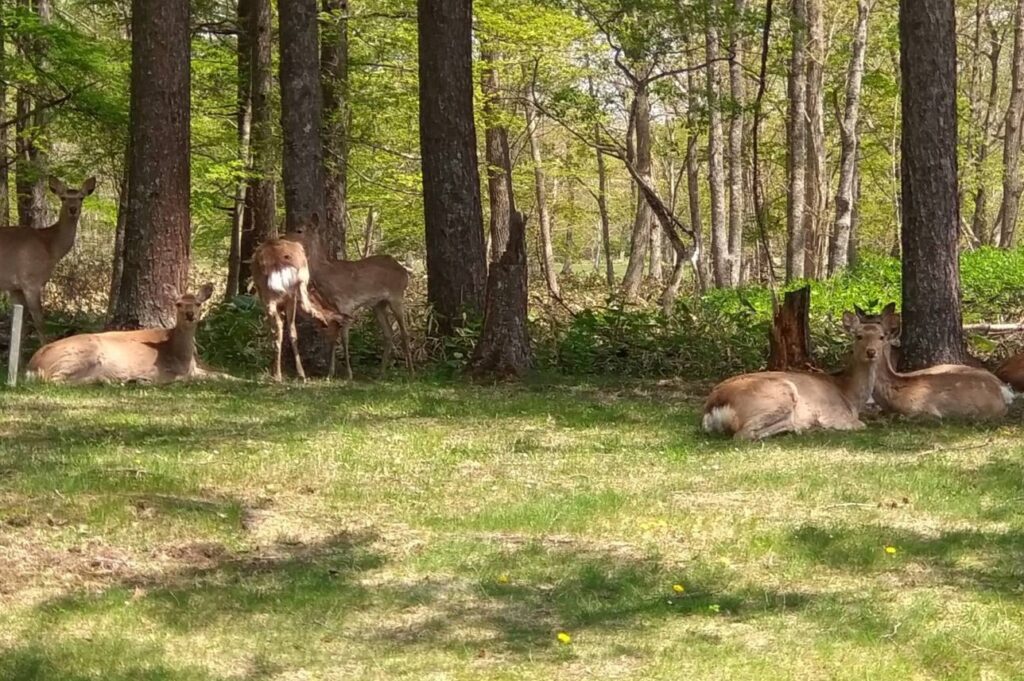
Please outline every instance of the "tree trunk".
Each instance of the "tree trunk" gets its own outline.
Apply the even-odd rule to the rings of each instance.
[[[36,104],[26,87],[19,87],[16,97],[16,191],[19,224],[39,228],[49,225],[46,199],[46,189],[47,161],[45,153],[36,143],[47,123],[47,114],[42,110],[32,113]],[[18,42],[18,50],[23,59],[38,65],[44,58],[45,46],[38,41],[22,37]],[[18,4],[26,10],[38,14],[41,22],[48,23],[51,17],[50,0],[18,0]]]
[[[11,219],[9,185],[9,173],[10,161],[8,153],[9,144],[8,127],[3,125],[0,129],[0,219],[3,225],[9,225]],[[7,40],[6,21],[0,20],[0,73],[6,73],[6,46]],[[7,78],[1,78],[0,83],[0,111],[5,119],[7,116]],[[6,11],[5,3],[0,0],[0,15]]]
[[[481,60],[483,64],[481,87],[484,99],[483,104],[485,131],[489,205],[490,209],[490,260],[497,263],[508,246],[511,204],[510,190],[511,183],[505,169],[511,167],[507,127],[502,123],[503,111],[499,77],[496,65],[499,56],[485,43],[481,48]]]
[[[131,131],[127,221],[125,227],[124,268],[114,321],[118,328],[171,326],[175,320],[174,305],[163,292],[164,285],[171,285],[182,291],[186,289],[190,252],[190,18],[188,0],[132,0],[132,60],[130,105]]]
[[[696,75],[691,70],[687,75],[687,124],[688,134],[685,161],[686,168],[689,217],[694,234],[694,257],[695,277],[698,289],[703,292],[709,287],[709,275],[707,271],[703,236],[704,234],[701,211],[699,183],[698,150],[698,126],[696,110],[697,100]]]
[[[252,11],[253,0],[237,0],[237,20],[239,28],[237,43],[237,98],[236,127],[240,167],[248,174],[250,167],[249,145],[251,125],[251,86],[252,78],[251,67],[252,53],[249,29],[250,23],[249,16]],[[245,221],[248,179],[241,176],[237,181],[233,206],[227,280],[225,299],[230,301],[240,290],[242,234]]]
[[[323,148],[321,135],[323,105],[319,71],[318,0],[279,0],[281,117],[283,140],[283,177],[287,229],[291,230],[305,223],[314,213],[321,217],[325,216],[325,208]],[[327,240],[327,221],[322,219],[319,223],[319,236],[323,245],[328,248],[333,244]]]
[[[480,314],[482,310],[487,271],[479,182],[473,102],[472,45],[472,0],[418,0],[420,128],[426,231],[426,259],[428,278],[428,299],[438,320],[438,331],[447,336],[459,325],[464,313]]]
[[[775,314],[769,338],[769,356],[767,365],[768,371],[807,370],[815,367],[810,351],[809,314],[811,290],[808,285],[803,288],[785,293],[783,304]]]
[[[348,100],[348,17],[347,0],[322,0],[322,10],[327,18],[321,38],[321,77],[323,101],[326,217],[325,246],[330,253],[347,258],[348,213],[347,198],[348,131],[350,115]]]
[[[792,50],[788,80],[789,101],[787,127],[787,208],[787,282],[805,277],[806,251],[804,217],[805,208],[806,140],[806,127],[805,122],[807,114],[806,99],[806,29],[807,23],[806,0],[791,0],[791,12]]]
[[[971,231],[978,244],[996,244],[1000,239],[1000,234],[989,228],[990,222],[988,218],[988,191],[985,180],[984,171],[990,149],[992,133],[991,126],[992,116],[997,104],[1001,76],[999,66],[1002,47],[1002,37],[999,30],[991,24],[990,5],[979,2],[976,9],[975,54],[972,62],[979,65],[972,74],[970,100],[972,124],[968,131],[978,136],[966,146],[971,151],[976,186],[974,194],[974,209],[971,220]],[[989,92],[983,112],[979,112],[980,107],[979,96],[976,91],[981,77],[980,60],[980,44],[983,19],[988,28],[989,44],[988,58],[990,66]]]
[[[902,360],[906,370],[945,362],[958,363],[964,360],[957,245],[959,228],[957,157],[956,62],[955,12],[953,0],[934,0],[926,4],[915,0],[901,0],[899,25],[902,85],[902,193],[904,204],[902,279],[903,309]]]
[[[550,215],[548,207],[545,177],[542,162],[537,114],[533,105],[533,92],[531,83],[530,100],[526,104],[525,109],[527,132],[534,171],[535,191],[537,210],[540,226],[540,234],[542,254],[542,267],[549,293],[557,297],[561,295],[556,273],[553,250]]]
[[[129,167],[131,154],[130,150],[126,149],[120,180],[118,184],[118,201],[112,261],[110,289],[109,289],[107,313],[107,328],[112,328],[121,289],[124,267],[124,258],[125,236],[128,214],[129,184]]]
[[[1013,248],[1015,244],[1015,232],[1019,211],[1019,205],[1022,188],[1019,164],[1019,159],[1021,148],[1021,131],[1024,114],[1024,0],[1017,0],[1014,9],[1014,41],[1011,74],[1011,89],[1010,100],[1006,113],[1004,125],[1005,130],[1003,168],[1003,197],[1001,210],[1002,226],[1000,245],[1005,248]]]
[[[827,186],[826,155],[824,131],[824,105],[823,72],[825,56],[825,42],[822,12],[822,0],[805,0],[808,26],[806,63],[807,75],[806,85],[807,91],[805,106],[807,110],[805,202],[804,211],[805,253],[805,277],[817,278],[824,270],[823,253],[828,243],[824,229]]]
[[[597,200],[601,227],[601,239],[604,252],[606,282],[609,288],[614,288],[615,282],[614,265],[610,239],[610,220],[607,203],[607,175],[604,154],[597,149],[598,196]]]
[[[270,98],[273,85],[271,19],[270,0],[246,0],[250,5],[248,31],[251,53],[251,118],[250,133],[251,175],[246,193],[246,205],[240,249],[240,269],[238,293],[244,293],[251,278],[250,262],[252,253],[258,244],[276,234],[276,188],[275,143],[272,116],[272,103]]]
[[[629,258],[622,285],[625,298],[632,301],[637,298],[644,272],[644,265],[649,251],[650,241],[651,211],[642,193],[638,191],[637,195]],[[651,115],[649,94],[646,83],[639,82],[634,84],[634,97],[631,109],[632,127],[635,135],[631,160],[637,170],[646,180],[650,181],[652,162]]]
[[[858,0],[858,15],[854,35],[851,58],[847,73],[845,110],[840,125],[841,150],[839,183],[836,198],[836,212],[828,262],[828,275],[833,275],[848,267],[854,204],[855,178],[858,155],[858,127],[861,86],[864,70],[869,9],[869,0]]]
[[[725,191],[725,174],[723,162],[723,137],[721,107],[722,82],[719,63],[719,34],[714,22],[710,22],[706,32],[707,84],[707,98],[709,114],[708,146],[710,205],[710,222],[712,246],[712,269],[716,287],[727,287],[731,285],[733,268],[731,262],[729,226],[726,222]]]
[[[649,277],[656,282],[661,282],[663,277],[664,243],[662,230],[658,224],[652,220],[650,224],[651,233],[650,236],[650,242]],[[568,228],[570,236],[571,234],[571,223]],[[567,243],[569,242],[569,238],[567,238]]]
[[[744,186],[743,136],[745,120],[743,113],[746,96],[745,77],[743,67],[743,43],[739,20],[746,10],[746,0],[735,0],[734,7],[737,19],[733,21],[730,33],[730,50],[734,57],[729,64],[730,90],[732,101],[729,123],[728,155],[729,167],[729,254],[732,266],[731,270],[730,285],[735,286],[741,285],[743,264],[743,237],[745,217]]]

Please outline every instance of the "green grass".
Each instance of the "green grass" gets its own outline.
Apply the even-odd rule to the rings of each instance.
[[[394,379],[380,383],[285,385],[258,383],[76,389],[35,386],[0,392],[0,677],[3,681],[398,679],[1011,679],[1024,670],[1024,451],[1019,413],[999,427],[874,421],[866,432],[812,434],[741,445],[696,431],[701,388],[679,384],[535,382],[524,386],[487,387]]]

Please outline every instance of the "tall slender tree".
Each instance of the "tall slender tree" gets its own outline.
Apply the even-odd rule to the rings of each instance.
[[[915,368],[943,362],[959,363],[963,358],[963,339],[961,315],[958,254],[959,216],[957,162],[956,49],[954,0],[900,0],[899,26],[903,132],[901,141],[903,213],[902,239],[903,349],[902,355],[904,368]]]
[[[789,66],[788,82],[789,104],[787,119],[787,243],[786,280],[802,279],[805,274],[805,229],[804,225],[806,158],[806,24],[806,0],[791,0],[791,16],[792,50]]]
[[[736,286],[740,284],[743,267],[743,237],[746,212],[745,200],[744,175],[745,164],[743,151],[745,118],[744,111],[746,92],[744,67],[743,63],[744,49],[741,27],[741,22],[747,6],[747,0],[734,0],[735,17],[731,24],[729,49],[732,56],[729,62],[730,93],[732,101],[730,109],[728,140],[729,248],[731,265],[730,284]]]
[[[131,130],[127,219],[125,227],[124,265],[114,322],[120,328],[169,325],[174,321],[173,303],[163,294],[163,287],[169,284],[183,291],[187,282],[190,250],[190,19],[188,0],[132,0],[132,55],[130,107]]]
[[[632,138],[627,140],[627,154],[629,162],[633,163],[640,174],[646,181],[651,182],[652,157],[651,110],[648,78],[634,78],[632,83],[633,91],[633,100],[630,112],[629,128],[632,132]],[[642,193],[638,191],[632,231],[630,254],[623,280],[624,295],[630,301],[637,297],[642,279],[644,266],[650,247],[651,226],[653,219],[650,207]]]
[[[324,140],[326,195],[326,246],[331,251],[347,258],[348,210],[348,143],[349,113],[348,96],[349,68],[348,9],[346,0],[322,0],[322,10],[326,18],[321,43],[321,62],[324,111]]]
[[[706,32],[707,82],[707,96],[709,115],[708,146],[711,244],[712,250],[712,269],[716,287],[729,287],[732,282],[732,267],[730,250],[729,227],[726,221],[726,195],[723,153],[724,141],[723,135],[721,98],[722,92],[721,66],[719,62],[719,34],[716,24],[718,17],[714,15],[709,22]]]
[[[16,152],[17,158],[15,168],[18,217],[19,224],[32,226],[37,228],[46,226],[48,219],[46,199],[46,172],[47,160],[45,152],[37,142],[43,134],[48,118],[46,108],[39,105],[28,86],[23,85],[18,88],[16,99]],[[23,35],[17,42],[18,51],[23,59],[40,67],[44,59],[45,45],[39,40],[29,36]],[[50,0],[17,0],[25,12],[37,15],[39,23],[49,23],[52,15]]]
[[[1003,195],[1001,211],[1001,235],[1000,244],[1006,248],[1012,248],[1015,243],[1016,226],[1019,215],[1020,196],[1023,188],[1019,164],[1024,122],[1024,0],[1017,0],[1014,6],[1014,31],[1013,54],[1011,69],[1011,87],[1010,100],[1004,120]]]
[[[0,126],[0,220],[4,226],[10,224],[9,166],[8,141],[8,126]],[[4,2],[0,0],[0,73],[6,73],[6,53],[7,31],[5,10],[7,9]],[[7,79],[3,77],[0,81],[0,110],[6,117],[7,107]]]
[[[806,153],[805,205],[804,210],[805,256],[805,277],[816,277],[824,272],[822,261],[827,253],[827,235],[824,229],[827,187],[826,153],[824,123],[824,76],[825,46],[824,23],[822,13],[822,0],[805,0],[807,28],[806,69],[806,131],[805,135]]]
[[[504,112],[501,100],[501,89],[498,71],[498,55],[486,42],[481,48],[481,60],[484,66],[481,73],[485,134],[485,157],[487,164],[488,192],[490,211],[490,261],[496,262],[505,251],[508,243],[511,205],[511,183],[506,175],[511,169],[507,127],[503,120]]]
[[[437,318],[439,332],[445,336],[459,326],[464,313],[478,314],[482,313],[486,273],[486,263],[473,105],[472,38],[472,0],[418,0],[420,120],[420,139],[422,163],[428,285],[428,299]]]
[[[237,15],[238,33],[236,53],[237,72],[236,95],[236,124],[237,148],[239,165],[247,174],[250,170],[250,143],[252,100],[252,73],[251,69],[252,53],[249,15],[253,10],[253,0],[237,0]],[[248,177],[242,176],[237,180],[232,214],[232,223],[228,263],[228,270],[225,297],[229,300],[240,291],[242,235],[246,219]]]

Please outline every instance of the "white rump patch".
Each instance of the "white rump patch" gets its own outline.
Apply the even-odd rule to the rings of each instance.
[[[1017,395],[1012,388],[1006,385],[1002,385],[1001,389],[1004,401],[1008,405],[1012,404],[1013,400],[1017,397]]]
[[[704,413],[702,422],[703,428],[706,432],[715,433],[728,432],[731,428],[735,413],[732,407],[728,405],[714,407],[709,411]]]
[[[268,287],[274,292],[282,294],[286,293],[294,287],[298,281],[298,271],[295,267],[289,266],[281,269],[272,271],[268,276]]]

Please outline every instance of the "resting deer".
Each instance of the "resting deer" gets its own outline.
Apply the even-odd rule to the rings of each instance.
[[[891,303],[883,309],[880,322],[889,340],[886,344],[884,360],[881,364],[874,385],[873,398],[883,410],[911,417],[926,416],[941,418],[953,417],[983,419],[996,419],[1005,415],[1014,397],[1013,391],[994,375],[986,370],[964,365],[945,364],[907,373],[899,373],[893,367],[890,347],[892,342],[900,337],[901,321],[899,314],[895,313],[895,304]]]
[[[273,367],[273,377],[277,382],[282,379],[281,366],[284,326],[280,313],[285,313],[297,375],[305,381],[305,374],[299,354],[297,330],[295,320],[297,304],[306,313],[325,324],[336,318],[311,300],[309,291],[310,269],[304,246],[296,241],[274,238],[263,243],[254,252],[252,258],[252,274],[256,290],[274,327],[275,337],[275,359]]]
[[[1003,361],[996,369],[994,373],[999,379],[1008,384],[1015,390],[1020,392],[1024,392],[1024,352],[1010,357]]]
[[[84,198],[93,193],[96,183],[95,177],[91,177],[85,181],[80,189],[69,189],[56,177],[50,176],[49,187],[60,199],[61,205],[58,221],[50,227],[42,229],[20,226],[0,229],[0,290],[9,292],[14,303],[23,305],[28,310],[41,343],[47,343],[41,304],[42,289],[50,278],[56,265],[72,248],[76,239]]]
[[[171,329],[150,329],[130,331],[113,331],[67,337],[39,348],[28,364],[28,377],[42,380],[75,383],[138,381],[152,383],[165,383],[198,375],[216,375],[205,371],[197,371],[194,340],[202,304],[212,295],[213,285],[208,282],[198,294],[179,295],[175,287],[168,285],[164,286],[164,293],[176,304],[176,326]]]
[[[382,334],[384,346],[381,363],[382,369],[388,366],[391,358],[393,342],[393,334],[388,312],[389,308],[397,320],[407,368],[412,371],[412,359],[404,307],[404,297],[409,281],[409,273],[396,259],[386,255],[378,255],[352,261],[328,259],[322,253],[316,231],[319,221],[319,214],[313,213],[307,225],[301,225],[283,237],[303,244],[309,259],[314,287],[327,306],[337,313],[328,325],[333,344],[329,373],[329,377],[335,376],[335,355],[340,341],[344,355],[346,380],[352,378],[349,349],[349,332],[351,323],[358,311],[366,307],[372,307]]]
[[[843,314],[843,327],[854,337],[853,350],[847,367],[838,374],[821,374],[792,371],[751,373],[730,378],[715,387],[705,403],[703,413],[704,431],[731,434],[737,439],[754,440],[785,432],[799,432],[812,428],[844,430],[862,429],[864,425],[859,416],[872,391],[876,372],[886,343],[885,332],[879,323],[862,323],[854,313],[848,312]]]

